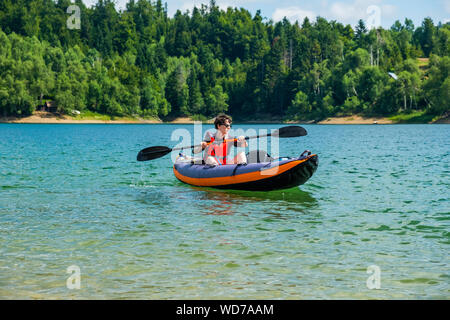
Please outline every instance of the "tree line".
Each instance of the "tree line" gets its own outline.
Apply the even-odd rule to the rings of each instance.
[[[390,29],[376,28],[369,30],[361,19],[356,27],[318,17],[314,21],[290,22],[286,19],[275,23],[262,17],[260,11],[253,15],[244,8],[220,9],[214,1],[184,13],[178,10],[172,18],[167,15],[167,6],[159,0],[129,0],[124,10],[118,11],[112,0],[100,0],[88,9],[81,0],[74,1],[80,9],[81,28],[73,30],[67,27],[69,0],[2,0],[0,4],[0,115],[28,116],[45,100],[55,101],[60,112],[69,114],[72,110],[89,111],[116,116],[158,117],[163,119],[179,116],[211,117],[222,111],[244,119],[262,116],[298,120],[318,119],[329,116],[360,113],[370,115],[388,115],[402,111],[423,110],[439,116],[449,110],[450,92],[450,24],[435,23],[428,16],[417,28],[408,18],[403,23],[397,20]]]

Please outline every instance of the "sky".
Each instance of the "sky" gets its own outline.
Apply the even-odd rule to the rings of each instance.
[[[450,22],[450,0],[328,0],[306,1],[302,0],[216,0],[216,4],[223,9],[230,7],[242,7],[248,10],[254,15],[259,8],[261,15],[276,22],[286,17],[292,22],[298,21],[302,22],[306,16],[313,20],[318,16],[355,26],[359,19],[363,19],[369,27],[374,26],[381,26],[386,29],[391,27],[396,20],[404,22],[405,18],[411,18],[416,27],[420,25],[425,17],[431,17],[436,25],[439,21],[443,23]],[[209,4],[209,0],[162,0],[163,3],[167,2],[169,16],[172,17],[179,8],[183,13],[187,10],[191,11],[194,6],[200,7],[201,4]],[[116,8],[123,9],[128,0],[115,0]],[[95,4],[98,0],[83,0],[87,6]]]

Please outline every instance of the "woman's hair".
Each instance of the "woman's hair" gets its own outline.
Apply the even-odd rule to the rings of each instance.
[[[232,121],[232,118],[229,116],[225,114],[220,114],[215,118],[214,125],[217,130],[220,125],[224,125],[226,122],[227,119],[231,125]]]

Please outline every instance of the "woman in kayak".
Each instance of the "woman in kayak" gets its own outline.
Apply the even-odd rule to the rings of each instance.
[[[208,131],[206,132],[204,140],[200,146],[202,147],[194,148],[193,153],[199,153],[205,150],[205,153],[203,159],[205,164],[214,166],[218,165],[235,164],[246,164],[247,160],[244,152],[240,152],[233,158],[229,158],[228,156],[231,146],[240,147],[245,147],[249,146],[244,136],[239,136],[236,140],[228,134],[231,127],[232,118],[224,114],[219,114],[214,121],[215,128],[217,129],[216,133],[212,134]],[[224,140],[233,140],[229,142],[224,142]]]

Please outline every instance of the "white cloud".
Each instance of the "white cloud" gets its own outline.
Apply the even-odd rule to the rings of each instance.
[[[192,1],[187,1],[183,2],[181,6],[176,8],[172,8],[172,10],[171,9],[169,5],[169,14],[170,16],[170,11],[174,10],[173,11],[174,13],[178,10],[179,10],[183,13],[187,11],[188,9],[192,14],[192,10],[194,7],[200,8],[201,6],[201,4],[206,4],[206,1],[200,1],[190,0]]]
[[[168,2],[168,12],[169,16],[173,16],[178,9],[183,13],[188,10],[192,13],[194,6],[200,8],[202,4],[209,6],[211,0],[181,0],[177,1],[172,1]],[[226,11],[228,7],[237,8],[243,7],[247,8],[249,3],[259,3],[257,4],[266,3],[273,0],[216,0],[216,5],[222,10]],[[168,0],[163,0],[163,2],[166,1]]]
[[[371,6],[377,6],[380,2],[376,0],[355,0],[353,3],[335,2],[331,5],[329,13],[334,19],[347,21],[352,20],[352,21],[365,18],[367,14],[367,9]]]
[[[301,24],[306,16],[307,17],[311,20],[315,20],[316,16],[317,15],[313,12],[308,10],[304,10],[299,7],[292,6],[294,7],[278,8],[273,12],[272,19],[276,22],[280,21],[285,17],[293,23],[298,20]]]
[[[297,4],[304,1],[298,0],[215,0],[220,9],[225,10],[229,7],[243,7],[247,9],[254,8],[251,12],[255,13],[257,9],[262,9],[262,15],[271,16],[272,20],[279,21],[285,17],[292,22],[297,21],[302,22],[306,16],[313,21],[319,15],[330,20],[336,20],[345,24],[350,24],[355,25],[359,19],[368,20],[371,15],[366,10],[371,6],[375,6],[379,7],[381,22],[390,20],[399,14],[398,9],[394,0],[318,0],[316,5],[309,4],[307,7]],[[194,6],[200,8],[202,4],[209,5],[210,0],[162,0],[168,4],[168,14],[172,17],[178,9],[183,13],[189,10],[191,13]],[[450,0],[440,0],[442,5],[442,11],[450,14]],[[130,0],[116,0],[116,8],[124,10],[126,2]],[[95,4],[99,0],[83,0],[87,6]],[[271,9],[278,5],[279,7],[273,11]]]
[[[355,0],[351,3],[339,2],[334,2],[328,9],[323,12],[323,15],[335,20],[345,23],[355,24],[360,19],[367,21],[367,20],[372,18],[370,15],[377,14],[381,20],[385,18],[390,18],[394,16],[396,12],[397,8],[395,5],[387,4],[382,4],[382,0]]]
[[[171,1],[163,0],[163,3],[167,1],[168,9],[168,13],[169,17],[171,17],[179,10],[183,13],[184,13],[189,10],[190,13],[192,13],[194,7],[201,8],[202,4],[209,6],[209,0],[191,0]],[[215,3],[222,9],[223,9],[222,5]]]
[[[361,16],[364,12],[358,12],[359,10],[355,7],[349,4],[340,2],[337,2],[332,4],[330,8],[330,15],[335,19],[348,20],[354,18],[352,17],[357,17]]]

